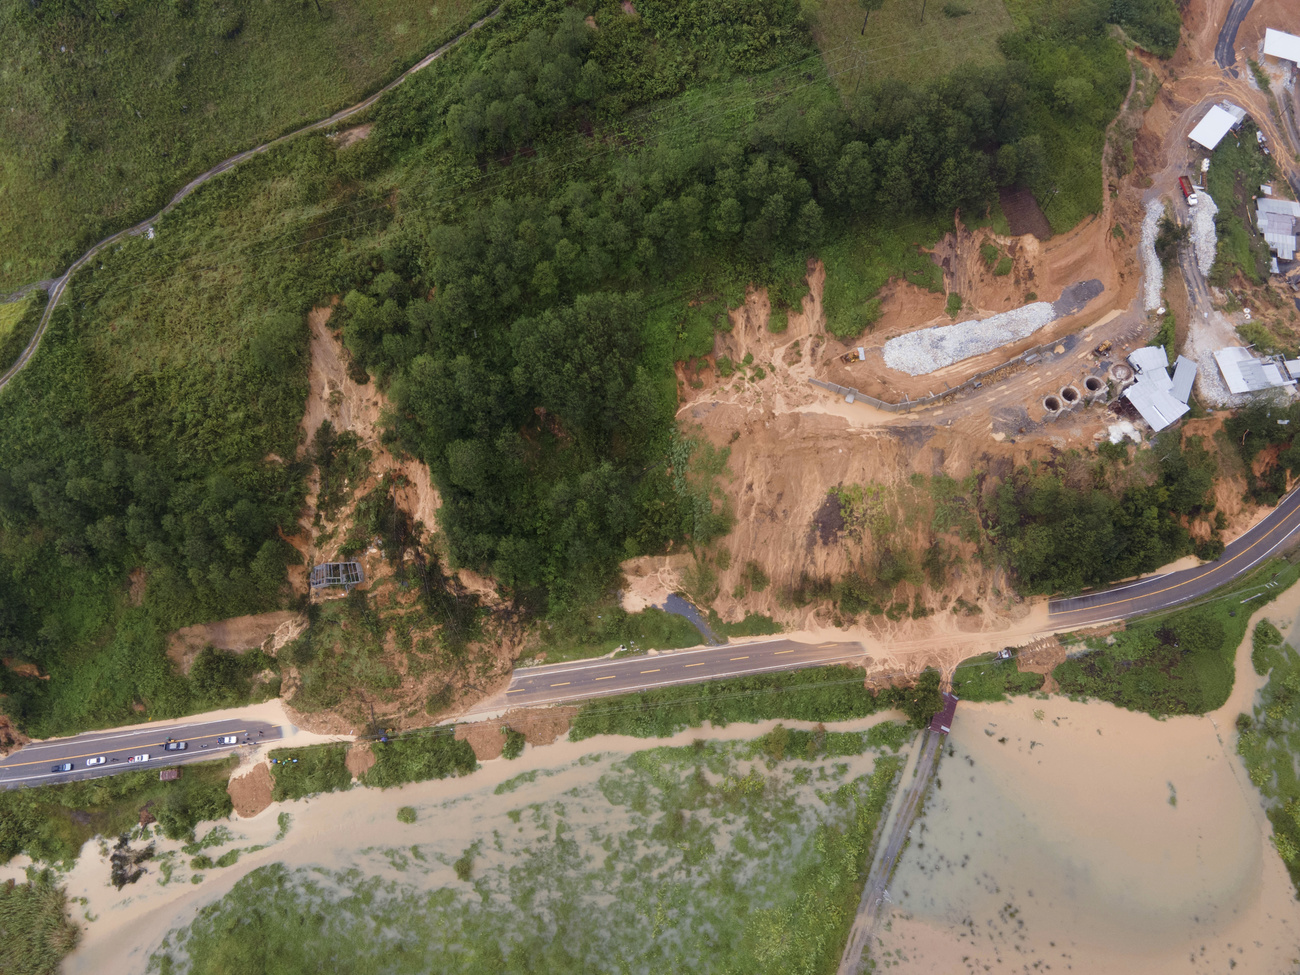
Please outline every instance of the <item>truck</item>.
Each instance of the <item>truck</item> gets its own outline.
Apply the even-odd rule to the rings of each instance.
[[[1179,176],[1179,182],[1180,188],[1189,206],[1197,206],[1197,199],[1193,185],[1188,177],[1184,176]]]

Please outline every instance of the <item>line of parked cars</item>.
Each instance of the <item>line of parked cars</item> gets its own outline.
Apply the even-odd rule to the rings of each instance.
[[[163,744],[164,751],[183,751],[188,749],[188,741],[169,740]],[[65,761],[51,766],[51,773],[64,773],[73,771],[75,767],[75,762]],[[238,745],[238,735],[227,735],[218,737],[217,742],[218,746],[229,745]],[[85,759],[85,766],[93,767],[105,764],[107,760],[106,756],[101,755]],[[152,756],[148,753],[140,753],[127,759],[127,763],[140,763],[149,761]]]

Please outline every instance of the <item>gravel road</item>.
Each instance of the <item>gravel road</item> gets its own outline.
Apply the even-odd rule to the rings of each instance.
[[[1155,251],[1155,239],[1157,235],[1159,222],[1165,211],[1164,201],[1160,199],[1153,199],[1147,205],[1141,233],[1140,252],[1141,261],[1144,271],[1144,309],[1150,312],[1161,306],[1161,295],[1163,287],[1163,269]]]
[[[1195,250],[1198,268],[1203,276],[1208,276],[1216,255],[1217,239],[1214,218],[1218,211],[1217,205],[1207,192],[1199,189],[1196,194],[1199,202],[1197,207],[1193,209],[1191,232],[1191,237]]]
[[[1100,281],[1093,279],[1068,286],[1055,303],[1037,302],[979,320],[970,320],[949,326],[939,326],[923,329],[890,339],[884,344],[883,355],[887,367],[915,376],[927,374],[968,358],[991,351],[1024,338],[1056,319],[1076,313],[1105,289]]]

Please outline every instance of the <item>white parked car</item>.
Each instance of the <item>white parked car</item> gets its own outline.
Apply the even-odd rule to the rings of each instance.
[[[149,753],[142,754],[133,756],[128,759],[128,763],[135,763],[148,761],[150,757]]]
[[[235,734],[226,736],[219,737],[217,744],[222,745],[232,745],[237,744],[238,738]]]
[[[86,766],[96,766],[104,764],[107,760],[105,755],[86,759]]]

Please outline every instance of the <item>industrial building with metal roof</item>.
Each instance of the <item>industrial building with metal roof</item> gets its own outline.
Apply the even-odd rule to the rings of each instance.
[[[1208,112],[1189,134],[1189,138],[1209,150],[1213,150],[1226,134],[1242,122],[1246,114],[1244,109],[1226,101],[1210,108]]]
[[[1271,28],[1267,28],[1264,41],[1263,52],[1266,57],[1274,57],[1296,63],[1300,62],[1300,36],[1295,35]]]
[[[1156,433],[1171,425],[1190,410],[1188,403],[1196,370],[1195,363],[1179,355],[1174,378],[1169,377],[1168,358],[1165,348],[1158,346],[1148,346],[1134,350],[1127,358],[1135,371],[1137,381],[1122,394]]]
[[[1256,219],[1258,228],[1263,235],[1270,249],[1282,260],[1293,261],[1296,250],[1296,224],[1300,217],[1300,204],[1293,201],[1271,197],[1256,200]]]
[[[1221,374],[1230,392],[1234,394],[1257,392],[1295,384],[1288,374],[1283,372],[1284,367],[1272,362],[1255,358],[1248,349],[1239,347],[1228,347],[1213,353]]]

